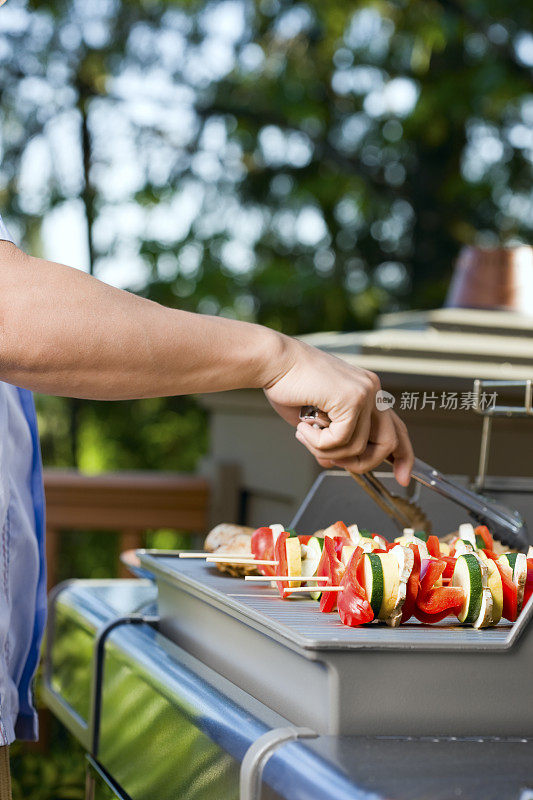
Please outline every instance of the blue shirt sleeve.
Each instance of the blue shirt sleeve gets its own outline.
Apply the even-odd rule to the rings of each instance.
[[[10,241],[10,242],[14,243],[14,241],[12,237],[0,216],[0,240]]]

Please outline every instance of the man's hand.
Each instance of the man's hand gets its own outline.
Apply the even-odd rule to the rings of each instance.
[[[350,365],[339,359],[295,340],[288,340],[287,368],[283,373],[273,377],[263,389],[273,408],[288,422],[297,427],[296,436],[324,467],[340,466],[358,473],[369,471],[390,457],[394,460],[394,474],[400,484],[407,485],[415,457],[405,425],[392,410],[379,411],[376,406],[376,393],[381,388],[379,378],[372,372]],[[328,428],[318,429],[298,420],[301,405],[316,406],[328,415],[331,422]]]

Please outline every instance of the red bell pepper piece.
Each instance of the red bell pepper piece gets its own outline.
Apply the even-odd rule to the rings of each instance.
[[[340,560],[342,550],[343,545],[351,545],[353,544],[347,527],[343,521],[337,521],[327,529],[328,535],[323,538],[326,539],[331,538],[335,543],[335,547],[337,556]]]
[[[335,543],[330,536],[324,538],[324,547],[322,552],[322,556],[317,569],[317,576],[328,578],[327,586],[336,586],[340,585],[345,569],[343,563],[337,556],[335,548]],[[327,613],[332,611],[336,608],[337,602],[337,592],[323,592],[320,601],[320,611]]]
[[[344,538],[351,538],[347,527],[344,522],[340,521],[336,521],[328,530],[333,531],[335,536],[340,536]]]
[[[420,588],[416,602],[414,613],[419,621],[434,623],[443,619],[452,613],[456,613],[463,603],[464,597],[463,589],[456,587],[435,587],[435,583],[440,578],[447,566],[446,562],[441,559],[429,561],[424,577],[420,583]]]
[[[443,580],[450,579],[452,578],[455,567],[456,562],[456,558],[449,556],[441,555],[438,559],[445,561],[446,565],[445,569],[442,575]]]
[[[415,610],[415,615],[419,622],[430,624],[435,624],[452,615],[458,616],[462,603],[458,607],[445,609],[439,613],[429,613],[423,612],[418,606]]]
[[[464,591],[459,587],[434,587],[428,592],[420,597],[418,601],[418,609],[430,615],[440,614],[445,611],[449,614],[455,609],[460,609],[464,600]]]
[[[516,621],[518,613],[517,606],[517,587],[510,576],[506,572],[500,563],[496,561],[496,565],[500,573],[503,590],[503,609],[502,616],[506,619],[512,622]]]
[[[274,540],[272,531],[270,527],[260,527],[252,533],[251,542],[251,549],[255,558],[259,560],[275,560],[274,549]],[[276,567],[267,565],[258,565],[257,569],[262,574],[266,576],[276,576]]]
[[[480,525],[475,528],[475,535],[481,537],[485,544],[486,549],[493,550],[494,544],[493,538],[488,528],[484,525]]]
[[[404,623],[412,617],[414,610],[419,590],[420,582],[420,573],[421,561],[418,546],[413,544],[408,545],[414,554],[414,564],[406,586],[406,596],[402,610],[402,615],[401,622]]]
[[[420,582],[420,588],[419,597],[423,595],[425,596],[434,586],[443,573],[446,567],[446,562],[440,559],[431,559],[427,565],[426,572]]]
[[[430,535],[428,538],[426,543],[427,549],[430,555],[436,558],[440,558],[440,545],[439,538],[434,535]]]
[[[353,554],[347,566],[340,584],[343,588],[338,597],[337,603],[340,619],[343,624],[351,627],[355,627],[372,621],[375,617],[364,588],[363,569],[363,559],[364,553],[361,547],[357,547]]]
[[[287,575],[288,567],[286,549],[286,542],[289,537],[289,532],[284,531],[277,538],[274,548],[274,556],[278,563],[275,569],[275,574],[280,575]],[[286,599],[287,595],[284,594],[284,589],[289,588],[289,581],[276,581],[282,599]]]
[[[527,558],[527,574],[526,583],[524,591],[524,599],[523,606],[524,608],[533,593],[533,558]]]

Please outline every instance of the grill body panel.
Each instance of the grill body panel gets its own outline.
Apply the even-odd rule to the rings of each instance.
[[[425,626],[415,622],[394,630],[377,624],[357,629],[343,627],[336,614],[322,615],[317,604],[309,600],[280,601],[276,591],[218,574],[214,568],[195,561],[150,556],[142,559],[145,566],[154,572],[159,586],[160,628],[163,634],[253,696],[298,725],[312,726],[320,734],[369,735],[454,735],[458,736],[495,735],[522,736],[533,735],[533,687],[530,680],[533,646],[530,620],[518,635],[509,623],[483,631],[453,625]]]

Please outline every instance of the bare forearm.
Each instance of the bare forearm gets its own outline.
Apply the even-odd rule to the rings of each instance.
[[[214,391],[243,387],[262,387],[280,370],[284,352],[283,338],[259,326],[169,309],[126,292],[115,289],[71,268],[27,256],[11,244],[0,241],[0,379],[41,392],[94,399],[120,399]]]
[[[360,473],[372,469],[391,454],[397,479],[406,484],[414,457],[405,426],[390,411],[379,412],[374,403],[380,380],[371,373],[260,326],[169,309],[104,284],[80,272],[64,266],[26,256],[13,245],[0,240],[0,380],[45,393],[108,400],[262,387],[275,410],[288,422],[298,426],[301,405],[313,405],[325,411],[332,423],[321,432],[300,423],[296,435],[323,466],[340,465]]]

